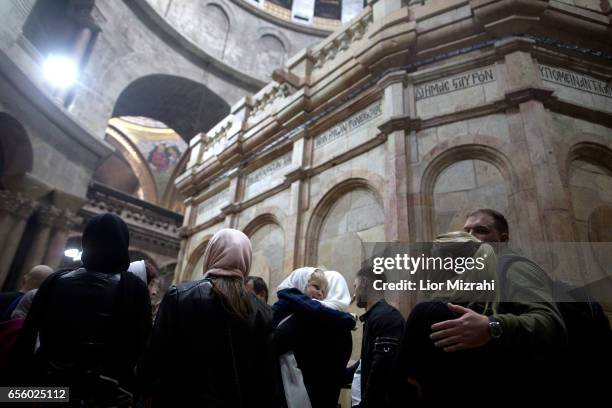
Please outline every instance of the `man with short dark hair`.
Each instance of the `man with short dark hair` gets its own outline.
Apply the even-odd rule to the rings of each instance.
[[[550,351],[549,347],[562,345],[566,339],[566,331],[562,317],[553,301],[551,281],[535,263],[520,260],[510,264],[506,271],[497,270],[503,277],[505,298],[499,314],[488,317],[464,308],[455,311],[461,314],[460,318],[437,323],[432,326],[432,339],[437,347],[441,347],[446,351],[450,352],[479,347],[493,340],[498,344],[515,347],[528,346],[533,353]],[[464,225],[464,231],[485,242],[493,243],[499,253],[499,258],[515,253],[506,246],[509,236],[508,224],[502,213],[489,209],[480,209],[473,212],[468,216]]]
[[[360,395],[355,396],[360,400],[359,405],[352,405],[362,408],[385,408],[391,406],[390,395],[391,377],[391,370],[393,362],[403,330],[405,321],[399,311],[387,303],[384,298],[384,292],[374,290],[374,280],[386,281],[384,274],[373,274],[372,263],[366,260],[354,280],[355,298],[357,306],[366,309],[366,313],[359,318],[363,323],[363,334],[360,365],[360,378],[355,377],[353,382],[354,386],[360,380]]]
[[[502,300],[496,313],[486,316],[468,308],[450,304],[447,306],[459,317],[430,325],[432,333],[430,337],[436,347],[451,353],[478,349],[491,351],[490,366],[495,369],[497,383],[517,391],[507,397],[525,401],[531,398],[542,401],[557,398],[560,394],[550,394],[551,388],[556,385],[555,354],[567,344],[567,330],[562,316],[553,300],[552,291],[552,281],[538,265],[508,248],[509,233],[507,221],[501,213],[488,209],[481,209],[473,212],[468,216],[464,225],[464,231],[493,246],[498,254],[498,270],[499,278],[497,284],[501,286]],[[504,258],[514,257],[513,262],[505,263]]]

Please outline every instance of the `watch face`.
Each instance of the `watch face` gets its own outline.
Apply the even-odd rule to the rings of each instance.
[[[502,329],[500,323],[495,321],[489,323],[490,333],[491,333],[491,337],[496,339],[502,336]]]

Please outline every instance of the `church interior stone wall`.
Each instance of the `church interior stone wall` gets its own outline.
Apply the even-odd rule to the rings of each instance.
[[[544,255],[529,253],[529,242],[569,242],[581,239],[588,221],[583,214],[586,205],[598,220],[607,216],[599,208],[609,194],[607,166],[601,167],[603,157],[611,152],[612,122],[611,68],[595,51],[577,62],[570,50],[549,40],[562,36],[552,21],[570,9],[576,24],[586,17],[598,20],[587,30],[609,26],[608,12],[590,5],[567,9],[568,5],[546,2],[531,10],[539,26],[526,25],[519,36],[504,22],[490,30],[487,25],[510,11],[497,1],[485,6],[456,2],[444,9],[436,2],[406,6],[400,1],[372,2],[356,20],[324,41],[287,61],[283,70],[258,93],[232,106],[230,114],[208,133],[193,141],[188,171],[177,178],[177,187],[190,197],[206,196],[222,182],[227,190],[225,201],[216,208],[216,224],[244,229],[258,217],[275,219],[284,235],[284,276],[301,265],[319,265],[340,270],[350,282],[360,263],[363,242],[388,241],[419,242],[433,239],[438,233],[460,229],[468,212],[485,206],[503,212],[510,221],[511,241],[544,264],[550,261]],[[599,158],[598,174],[590,178],[590,187],[577,185],[583,167],[581,143],[589,143],[589,155]],[[572,41],[608,54],[611,50],[601,34],[588,38],[576,33]],[[201,224],[212,223],[207,216],[194,222],[186,222],[184,248],[188,248]],[[568,252],[553,262],[571,269],[577,266]],[[411,299],[391,299],[406,313]],[[203,202],[194,199],[191,211],[199,211]]]

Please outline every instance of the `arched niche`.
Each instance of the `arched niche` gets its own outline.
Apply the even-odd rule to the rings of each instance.
[[[223,60],[227,49],[228,40],[231,27],[229,16],[221,5],[214,3],[208,3],[205,7],[206,24],[204,25],[203,30],[205,37],[205,42],[211,49],[219,59]]]
[[[203,278],[203,256],[209,241],[212,237],[212,234],[208,234],[200,241],[190,253],[187,259],[187,261],[180,276],[179,275],[180,282],[191,281],[197,280]]]
[[[253,254],[250,275],[260,277],[265,281],[268,286],[272,301],[276,299],[275,293],[278,286],[289,272],[284,270],[284,264],[285,242],[284,232],[274,216],[270,215],[262,215],[249,224],[245,229],[245,234],[250,237]]]
[[[282,67],[286,58],[286,48],[282,40],[274,34],[266,33],[259,38],[258,47],[260,52],[257,55],[257,60],[262,72],[263,72],[270,76],[274,70]]]
[[[323,266],[328,269],[338,271],[342,273],[350,287],[356,272],[359,268],[362,260],[363,242],[384,242],[384,209],[380,195],[376,189],[365,180],[359,179],[352,179],[341,183],[329,191],[322,199],[313,212],[307,238],[307,249],[306,264],[314,266]]]
[[[612,208],[612,151],[606,147],[593,143],[579,143],[570,150],[568,157],[568,181],[577,228],[579,241],[601,241],[605,237],[609,236],[607,232],[598,230],[605,227],[605,208]]]
[[[354,178],[346,180],[331,188],[323,197],[315,208],[311,217],[306,239],[306,266],[320,266],[330,270],[335,270],[341,273],[345,279],[351,293],[354,279],[363,259],[365,242],[385,242],[384,225],[384,209],[381,196],[374,186],[365,179]],[[363,331],[359,328],[352,332],[353,344],[352,359],[358,359],[360,354]],[[348,310],[353,313],[362,313],[354,303]]]
[[[7,113],[0,112],[0,186],[5,177],[17,177],[22,176],[31,171],[33,166],[33,156],[32,147],[29,138],[25,129],[21,123]]]
[[[571,148],[568,158],[568,181],[577,230],[577,240],[585,243],[581,245],[584,264],[579,278],[590,286],[594,283],[597,288],[601,286],[599,280],[603,278],[612,276],[612,150],[604,146],[592,143],[579,143]],[[602,303],[612,322],[612,303],[607,294]]]
[[[433,186],[433,228],[434,236],[445,232],[461,230],[468,214],[478,208],[490,208],[498,211],[505,215],[509,220],[513,218],[509,198],[510,190],[503,175],[497,167],[489,162],[477,159],[468,159],[454,162],[449,165],[440,172]]]

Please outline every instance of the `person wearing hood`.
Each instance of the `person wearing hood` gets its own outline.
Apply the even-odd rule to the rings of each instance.
[[[124,390],[132,390],[134,385],[133,370],[142,352],[151,328],[150,302],[147,287],[139,278],[127,271],[130,262],[128,253],[129,239],[128,229],[121,217],[108,213],[94,216],[86,225],[82,238],[82,267],[75,270],[65,270],[54,273],[41,286],[35,296],[19,337],[15,345],[14,360],[16,364],[13,383],[20,385],[28,384],[69,386],[71,400],[95,400],[99,406],[118,405],[117,399],[130,395]],[[36,338],[41,344],[35,351]]]
[[[275,385],[275,367],[268,339],[272,330],[272,316],[269,307],[246,289],[244,282],[250,271],[252,255],[250,239],[243,233],[234,229],[223,229],[214,234],[207,246],[203,258],[203,280],[179,284],[170,287],[160,305],[149,347],[137,370],[138,375],[150,396],[154,407],[225,407],[229,408],[262,407],[271,407]]]
[[[281,357],[281,371],[283,362],[282,358],[288,353],[292,352],[303,379],[309,403],[305,404],[287,395],[287,380],[283,378],[287,406],[312,406],[312,408],[336,408],[341,388],[344,382],[344,374],[352,349],[351,329],[355,327],[355,320],[347,311],[351,298],[346,281],[342,275],[335,271],[324,271],[327,286],[325,296],[321,301],[311,294],[312,289],[307,287],[314,281],[310,278],[321,270],[305,266],[296,270],[279,285],[277,293],[279,300],[273,307],[276,326],[273,343],[277,355]]]

